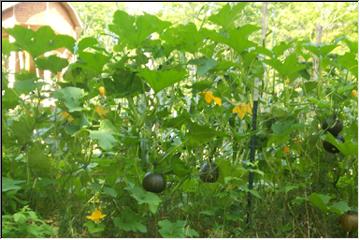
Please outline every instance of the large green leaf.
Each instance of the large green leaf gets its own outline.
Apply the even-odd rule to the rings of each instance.
[[[9,55],[11,51],[16,51],[18,50],[16,46],[12,43],[11,44],[8,38],[2,38],[2,44],[1,48],[2,50],[2,54],[6,55],[7,56]]]
[[[92,78],[96,77],[101,74],[105,64],[109,61],[109,57],[99,52],[92,52],[80,51],[78,59],[75,63],[70,64],[67,70],[64,75],[64,80],[69,81],[67,82],[77,83],[77,82],[81,83],[85,82],[86,84]]]
[[[170,221],[166,219],[167,220],[162,220],[158,222],[158,224],[160,228],[159,233],[160,233],[162,237],[169,238],[182,238],[186,237],[185,233],[184,229],[185,230],[186,221],[178,220],[175,222],[170,222]]]
[[[352,209],[348,206],[347,202],[343,201],[339,201],[337,202],[336,202],[329,206],[329,211],[339,215],[343,214]]]
[[[36,142],[38,143],[34,143],[28,151],[27,155],[28,157],[28,161],[30,169],[35,176],[44,177],[53,177],[53,160],[46,154],[45,145],[40,144],[42,143]]]
[[[177,128],[179,129],[183,126],[181,125],[187,124],[191,122],[190,115],[187,113],[185,112],[176,117],[164,120],[163,125],[163,127]]]
[[[19,144],[25,144],[31,141],[35,124],[35,120],[34,118],[27,115],[23,115],[19,120],[15,121],[14,122],[11,128],[12,131]]]
[[[138,94],[143,93],[145,89],[150,88],[146,86],[144,86],[145,84],[136,74],[136,73],[124,67],[114,67],[113,72],[111,76],[111,78],[108,78],[104,79],[104,84],[109,96],[120,97],[125,97],[134,96]]]
[[[156,32],[160,33],[161,32],[170,25],[170,22],[160,20],[160,19],[153,15],[146,14],[139,16],[130,16],[125,12],[119,10],[115,12],[113,19],[113,23],[109,25],[109,29],[113,32],[119,36],[120,44],[124,44],[130,48],[135,48],[140,47],[145,40],[147,40],[152,33]]]
[[[137,202],[140,206],[142,204],[146,204],[149,206],[149,210],[153,213],[157,213],[156,212],[161,202],[161,198],[156,195],[155,193],[149,192],[148,192],[137,186],[131,183],[129,183],[129,186],[125,188],[130,194]]]
[[[85,95],[85,94],[84,90],[79,88],[73,87],[67,87],[56,91],[54,94],[55,97],[63,102],[68,109],[69,112],[81,111],[82,109],[82,100]]]
[[[106,64],[109,59],[109,57],[99,52],[86,52],[84,51],[79,53],[79,62],[83,68],[83,69],[92,73],[92,75],[97,75],[101,73],[105,64]]]
[[[8,88],[4,90],[4,95],[2,97],[2,105],[3,109],[11,109],[17,106],[19,102],[19,95],[13,90],[15,89]]]
[[[138,74],[140,76],[157,92],[178,82],[185,79],[187,72],[184,70],[177,70],[173,69],[169,70],[165,70],[159,71],[160,70],[155,70],[143,69],[145,70],[141,70]]]
[[[109,120],[105,119],[100,121],[100,126],[98,130],[89,130],[91,139],[98,141],[100,147],[105,150],[111,150],[116,142],[117,142],[117,139],[113,136],[116,135],[116,129]]]
[[[121,212],[120,216],[114,218],[113,221],[116,228],[123,231],[130,232],[139,232],[143,233],[147,232],[147,230],[146,226],[142,223],[143,219],[130,209],[128,208],[127,208],[122,211]]]
[[[328,195],[316,193],[312,193],[309,197],[309,200],[312,205],[318,208],[324,212],[326,212],[328,207],[328,205],[332,197]]]
[[[231,28],[235,27],[235,23],[239,18],[242,11],[246,5],[248,3],[237,3],[236,5],[232,5],[228,4],[221,8],[219,12],[210,16],[209,19],[212,22],[225,28]]]
[[[207,142],[211,140],[215,137],[220,135],[221,134],[207,126],[205,126],[199,125],[195,123],[189,123],[188,126],[189,131],[187,135],[187,140],[188,140],[190,144],[195,145],[202,144]]]
[[[251,34],[256,31],[260,29],[259,27],[254,25],[248,24],[242,26],[235,29],[230,29],[226,34],[224,33],[219,33],[213,30],[204,29],[202,30],[202,34],[203,36],[212,40],[216,42],[225,44],[237,51],[240,54],[245,50],[251,47],[255,47],[256,45],[255,43],[249,40],[248,39],[250,35]]]
[[[43,53],[61,48],[66,48],[72,52],[74,47],[75,41],[71,36],[57,34],[48,26],[40,27],[37,31],[33,31],[30,29],[25,28],[21,26],[16,25],[15,27],[5,30],[16,39],[14,45],[22,49],[27,51],[35,58],[43,54]]]
[[[13,191],[17,191],[21,189],[22,187],[21,185],[26,182],[23,180],[15,180],[11,178],[6,177],[2,177],[2,192]]]
[[[308,44],[304,46],[304,48],[310,51],[318,56],[322,56],[323,57],[327,55],[337,47],[339,45],[334,44],[324,45],[317,46]]]
[[[340,152],[346,156],[350,155],[357,156],[358,146],[357,142],[353,142],[347,139],[345,139],[345,142],[342,142],[338,140],[332,135],[328,132],[326,132],[324,139],[326,141],[327,141],[336,147]]]
[[[188,52],[193,53],[197,52],[202,45],[203,40],[203,36],[197,29],[194,23],[189,23],[185,25],[179,25],[168,29],[161,35],[161,39],[165,41],[165,47],[169,53],[175,49]]]
[[[348,52],[338,57],[337,61],[341,66],[342,67],[349,70],[355,77],[358,77],[358,66],[357,55],[356,53]]]
[[[193,64],[197,66],[197,73],[199,76],[203,76],[204,75],[215,67],[216,67],[217,63],[214,59],[210,58],[208,58],[202,57],[202,58],[190,60],[188,64]]]
[[[55,55],[50,55],[52,56],[44,57],[38,57],[35,62],[37,67],[40,69],[45,70],[49,70],[53,73],[55,73],[55,74],[59,72],[68,65],[68,61],[66,59],[58,57]]]
[[[263,62],[271,66],[276,70],[284,77],[288,77],[289,79],[293,80],[298,77],[299,77],[302,70],[306,69],[306,65],[299,63],[299,62],[295,53],[293,53],[288,56],[283,63],[276,58],[265,60]]]
[[[97,39],[93,37],[85,37],[87,38],[82,38],[77,44],[77,51],[80,52],[81,52],[88,48],[91,48],[97,45],[98,43]]]
[[[159,228],[160,226],[159,232],[163,238],[175,238],[194,237],[198,237],[199,235],[196,231],[188,227],[186,227],[186,221],[180,220],[175,221],[177,222],[172,222],[166,219],[158,222]]]
[[[86,226],[89,233],[94,234],[103,232],[105,229],[105,224],[103,223],[97,223],[90,221],[88,221],[84,223],[84,226]]]

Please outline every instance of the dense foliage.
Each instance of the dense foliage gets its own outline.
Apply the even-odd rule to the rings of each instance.
[[[261,41],[261,26],[235,21],[243,12],[246,2],[224,6],[206,19],[206,24],[199,27],[192,23],[175,25],[150,14],[130,15],[123,11],[116,11],[109,28],[116,43],[112,51],[104,49],[95,37],[87,37],[76,41],[68,36],[55,34],[50,27],[42,27],[36,31],[17,26],[6,30],[15,40],[14,44],[3,39],[2,57],[5,62],[11,51],[23,50],[31,54],[38,68],[57,73],[64,70],[63,80],[44,81],[32,73],[23,71],[15,74],[15,82],[8,81],[7,69],[2,70],[2,195],[3,233],[5,237],[208,237],[338,237],[346,235],[337,218],[350,210],[358,210],[357,123],[357,43],[345,37],[338,37],[328,44],[315,44],[302,40],[283,41],[270,49]],[[256,132],[252,131],[251,124],[254,88],[260,95]],[[74,54],[76,60],[70,63],[65,59],[46,53],[63,47]],[[256,155],[254,164],[249,162],[250,139],[256,135]],[[254,188],[248,189],[248,175],[251,171],[255,175]],[[324,150],[324,141],[337,149],[337,154]],[[253,195],[251,209],[247,208],[247,194]],[[341,121],[343,129],[334,131],[336,120]],[[250,209],[252,218],[250,224],[245,221]],[[343,141],[336,140],[340,135]]]

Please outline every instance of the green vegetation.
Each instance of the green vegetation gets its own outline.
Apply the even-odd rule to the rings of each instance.
[[[308,11],[304,4],[314,7],[319,5],[306,3],[263,4],[259,3],[211,4],[191,3],[187,4],[173,3],[157,15],[147,14],[133,15],[121,10],[122,5],[117,5],[108,23],[108,11],[104,9],[104,18],[96,17],[79,41],[57,33],[45,26],[35,31],[18,26],[6,30],[16,41],[12,43],[3,39],[2,52],[3,64],[12,51],[25,50],[33,57],[37,68],[57,73],[64,70],[63,80],[46,81],[29,72],[22,71],[15,74],[15,82],[11,82],[6,67],[2,65],[2,217],[3,237],[334,237],[357,236],[358,172],[358,131],[357,114],[358,54],[356,5],[350,3],[322,4],[320,8],[339,15],[321,18],[323,22],[317,22],[321,10],[298,18],[297,9],[302,13]],[[75,62],[44,53],[64,47],[74,54]],[[194,10],[183,14],[176,24],[170,6]],[[291,30],[301,20],[305,29]],[[93,5],[76,3],[78,9]],[[324,29],[307,27],[313,23]],[[314,31],[314,37],[309,37],[309,31]]]

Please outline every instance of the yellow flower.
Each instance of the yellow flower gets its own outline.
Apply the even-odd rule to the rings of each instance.
[[[100,97],[101,96],[105,96],[106,92],[105,88],[102,86],[101,85],[98,89]]]
[[[357,97],[358,95],[357,90],[353,89],[355,90],[352,90],[351,94],[353,97]]]
[[[106,215],[102,213],[99,209],[95,209],[91,214],[91,215],[85,217],[88,219],[93,221],[97,223],[103,219]]]
[[[289,154],[290,150],[291,149],[287,146],[284,146],[282,150],[284,154]]]
[[[98,115],[102,118],[105,117],[108,112],[106,109],[101,106],[97,105],[96,107],[95,105],[95,110]]]
[[[71,123],[73,120],[74,122],[74,119],[69,113],[65,111],[66,112],[62,112],[61,114],[64,119]]]
[[[70,117],[70,114],[69,113],[65,111],[66,112],[62,112],[61,114],[65,120],[69,115]]]
[[[208,91],[203,93],[204,94],[204,98],[207,103],[210,104],[213,98],[214,97],[212,92],[211,91]]]
[[[222,101],[221,98],[217,97],[214,97],[213,99],[216,105],[222,106],[220,105],[222,105]]]
[[[240,119],[243,119],[246,114],[247,113],[251,114],[252,112],[252,108],[249,102],[248,104],[245,103],[240,103],[240,104],[234,107],[232,111],[233,113],[237,113]]]
[[[203,92],[204,98],[207,104],[211,104],[212,101],[214,101],[216,105],[222,106],[220,105],[222,105],[222,101],[221,98],[217,97],[215,97],[211,91],[205,91],[207,92]]]

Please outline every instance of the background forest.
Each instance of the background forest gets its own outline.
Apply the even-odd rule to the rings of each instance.
[[[83,31],[79,40],[55,33],[47,26],[35,31],[18,26],[4,30],[16,40],[12,43],[3,40],[2,57],[2,237],[325,237],[357,237],[358,175],[358,41],[358,3],[111,3],[73,2],[83,24]],[[48,82],[27,71],[16,73],[14,82],[9,82],[7,69],[4,64],[12,51],[26,51],[31,55],[37,67],[55,73],[63,72],[63,78]],[[75,56],[72,62],[46,52],[65,47]]]

